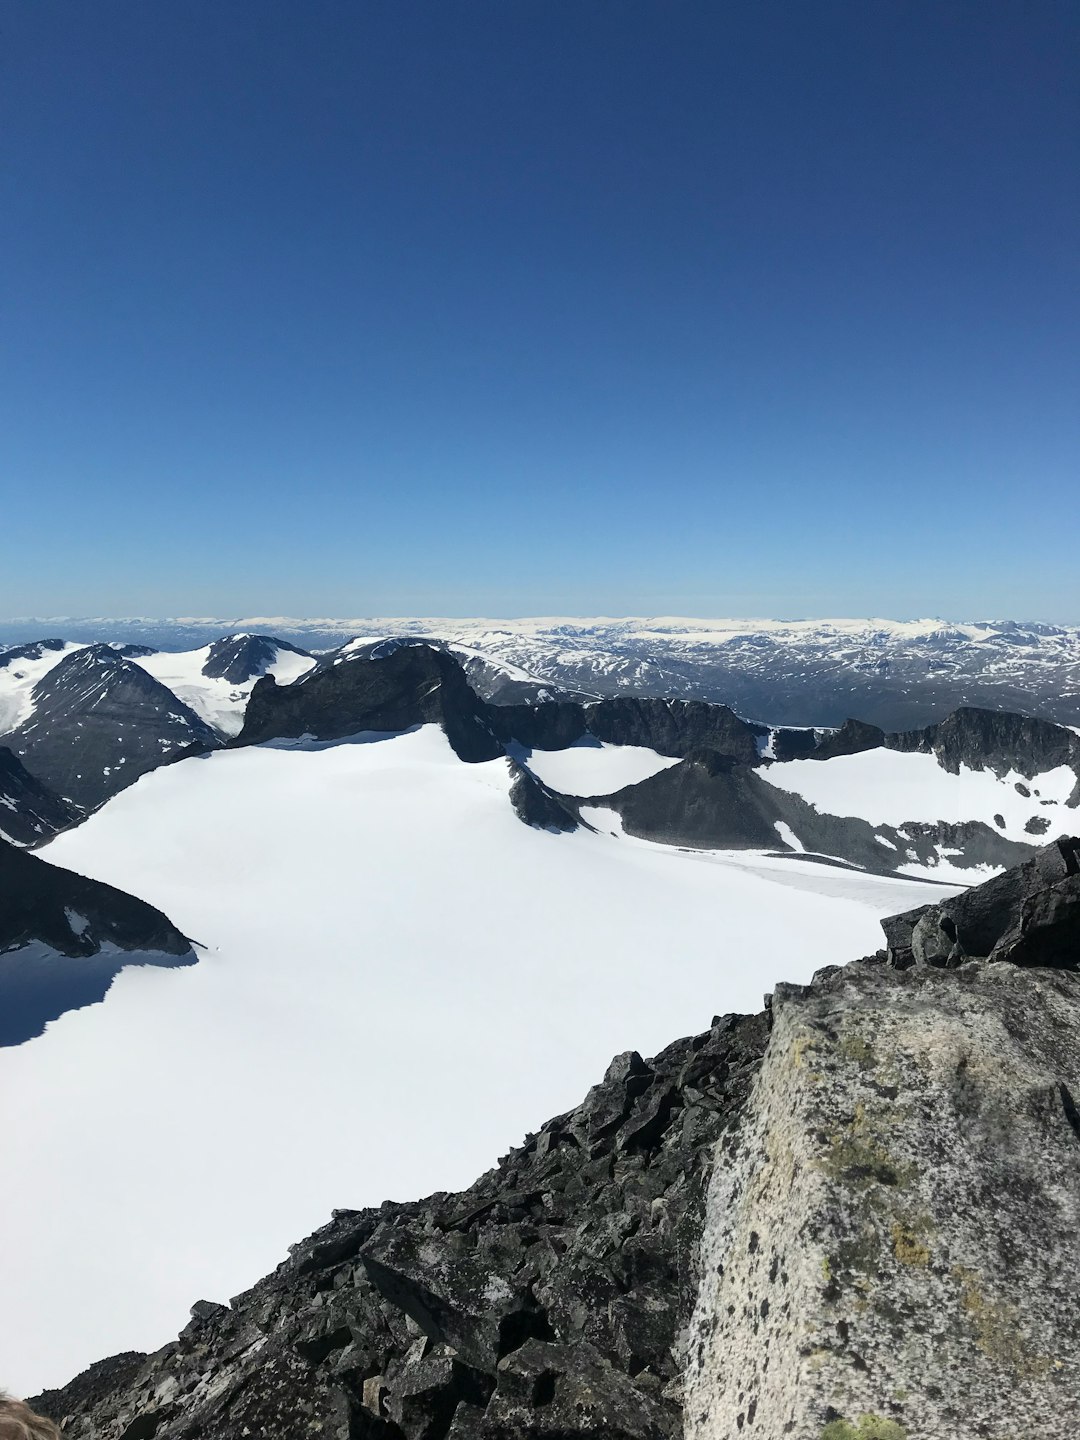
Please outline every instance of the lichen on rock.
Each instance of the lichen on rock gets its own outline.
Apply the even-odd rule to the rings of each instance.
[[[1029,1431],[1044,1437],[1070,1434],[1080,1413],[1080,1377],[1072,1339],[1080,1330],[1077,1236],[1080,1231],[1080,1142],[1064,1102],[1080,1081],[1080,980],[1075,974],[974,962],[953,971],[862,962],[822,978],[811,987],[780,987],[773,1001],[771,1043],[741,1127],[721,1140],[710,1195],[686,1384],[687,1440],[717,1440],[756,1435],[772,1440],[1014,1440],[1018,1414],[1045,1417]]]

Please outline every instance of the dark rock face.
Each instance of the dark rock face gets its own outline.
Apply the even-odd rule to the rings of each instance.
[[[1063,839],[1043,848],[1024,863],[939,905],[923,907],[885,922],[889,962],[899,969],[918,963],[951,969],[973,958],[1005,960],[1017,965],[1073,970],[1080,970],[1080,839]]]
[[[812,729],[783,728],[773,732],[773,758],[780,762],[808,758],[814,753],[819,738],[816,731]]]
[[[728,756],[747,766],[757,765],[759,758],[758,738],[768,734],[767,728],[744,721],[727,706],[696,701],[618,697],[599,701],[586,708],[587,731],[599,740],[617,744],[645,746],[665,756],[682,758],[699,749],[707,748]]]
[[[962,852],[952,862],[961,865],[1015,865],[1030,855],[1030,847],[1007,839],[980,822],[911,823],[901,828],[871,824],[858,818],[824,814],[798,796],[769,785],[752,769],[714,751],[698,750],[676,765],[599,801],[617,811],[628,834],[662,843],[707,849],[756,849],[792,851],[791,836],[811,854],[832,857],[876,872],[889,873],[905,862],[934,864],[941,848]]]
[[[18,758],[6,747],[0,746],[0,837],[26,846],[39,844],[75,822],[82,812],[45,786],[27,771]]]
[[[632,1052],[619,1056],[579,1108],[550,1121],[466,1192],[358,1212],[345,1210],[293,1251],[286,1264],[226,1308],[200,1303],[178,1341],[149,1357],[121,1356],[32,1402],[63,1425],[67,1440],[109,1440],[151,1434],[158,1440],[212,1440],[382,1437],[387,1440],[674,1440],[681,1435],[681,1339],[698,1287],[698,1250],[714,1143],[740,1113],[766,1045],[766,1017],[718,1019],[710,1031],[672,1045],[648,1063]]]
[[[759,763],[758,739],[768,734],[767,728],[744,721],[725,705],[693,701],[656,699],[644,697],[614,697],[586,704],[570,701],[550,702],[538,705],[502,705],[490,708],[489,715],[494,731],[507,742],[514,740],[533,749],[563,749],[587,735],[607,743],[647,747],[669,757],[683,758],[696,749],[709,748],[731,756],[748,766]]]
[[[0,1045],[14,1045],[40,1034],[46,1022],[68,1011],[101,1000],[116,974],[127,963],[150,963],[170,966],[196,963],[191,944],[159,910],[124,892],[51,864],[0,840]]]
[[[232,745],[237,746],[308,735],[325,741],[365,731],[401,732],[419,724],[439,722],[460,759],[472,762],[491,760],[504,752],[489,726],[486,708],[470,688],[458,663],[442,649],[420,643],[393,646],[375,654],[339,657],[337,663],[320,666],[291,685],[279,687],[269,674],[256,682],[249,701],[243,729]]]
[[[512,782],[509,796],[512,808],[521,820],[528,825],[555,832],[569,832],[578,828],[579,820],[571,805],[515,760],[509,760]]]
[[[221,743],[209,726],[171,692],[139,666],[104,644],[70,653],[50,670],[31,692],[35,709],[30,719],[6,737],[11,748],[43,783],[84,810],[91,810],[147,772],[189,754],[200,753]]]
[[[824,736],[819,740],[812,753],[812,759],[828,759],[837,756],[854,754],[881,747],[885,742],[885,732],[878,727],[849,717],[838,730]]]
[[[214,678],[221,678],[232,684],[241,684],[254,677],[263,675],[282,650],[303,656],[308,653],[295,646],[269,636],[242,634],[223,637],[212,644],[201,671],[204,675]]]
[[[990,768],[1000,776],[1014,770],[1028,778],[1064,765],[1080,773],[1080,737],[1064,727],[1034,717],[963,706],[940,722],[922,729],[892,734],[883,740],[887,748],[903,751],[916,751],[934,754],[941,766],[952,773],[958,773],[961,765],[973,768]]]

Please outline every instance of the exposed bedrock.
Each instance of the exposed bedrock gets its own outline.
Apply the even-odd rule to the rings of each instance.
[[[81,817],[81,810],[62,798],[32,775],[10,749],[0,745],[0,836],[19,845],[30,846],[42,843]]]
[[[16,1045],[41,1033],[46,1023],[70,1010],[101,1001],[119,970],[132,963],[169,967],[194,964],[197,960],[190,941],[156,908],[118,889],[49,863],[0,840],[0,1046]]]
[[[952,968],[974,958],[1009,961],[1018,965],[1080,970],[1080,839],[1064,838],[1043,848],[1023,863],[990,880],[945,901],[892,917],[884,922],[890,963],[897,967],[920,964]]]
[[[738,1135],[721,1142],[714,1168],[702,1254],[703,1281],[691,1330],[686,1399],[687,1440],[1007,1440],[1072,1436],[1080,1419],[1080,1373],[1074,1353],[1080,1313],[1076,1257],[1080,1205],[1080,980],[1073,974],[975,962],[953,973],[922,966],[904,970],[864,963],[836,971],[809,988],[777,987],[768,1053]]]
[[[307,735],[320,740],[333,740],[364,731],[397,732],[428,722],[440,722],[457,756],[467,761],[489,760],[503,753],[503,747],[492,732],[484,704],[471,689],[459,664],[444,650],[424,643],[390,647],[387,652],[320,666],[290,685],[278,686],[272,674],[261,677],[251,691],[243,728],[232,746],[254,744],[278,738],[297,738]]]

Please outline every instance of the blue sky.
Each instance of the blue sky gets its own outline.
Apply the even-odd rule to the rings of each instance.
[[[13,0],[4,9],[0,75],[0,395],[0,614],[584,614],[1010,616],[1080,622],[1080,362],[1080,121],[1075,74],[1080,12],[1071,0],[842,0],[169,0]]]

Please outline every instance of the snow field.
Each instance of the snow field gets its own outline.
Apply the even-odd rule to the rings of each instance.
[[[583,831],[561,837],[525,827],[510,810],[506,761],[462,765],[435,726],[393,738],[328,744],[290,742],[193,758],[150,774],[46,849],[46,859],[121,886],[158,906],[207,951],[190,970],[125,969],[102,1004],[65,1015],[36,1040],[0,1053],[0,1118],[8,1172],[37,1178],[4,1191],[5,1232],[20,1239],[0,1254],[0,1382],[24,1393],[66,1381],[91,1361],[127,1348],[151,1349],[175,1335],[196,1298],[226,1299],[264,1274],[336,1207],[358,1207],[466,1185],[545,1119],[579,1102],[615,1053],[633,1047],[645,1054],[707,1026],[713,1013],[756,1010],[776,980],[807,981],[815,969],[877,948],[879,916],[947,894],[940,888],[763,857],[701,855]]]

